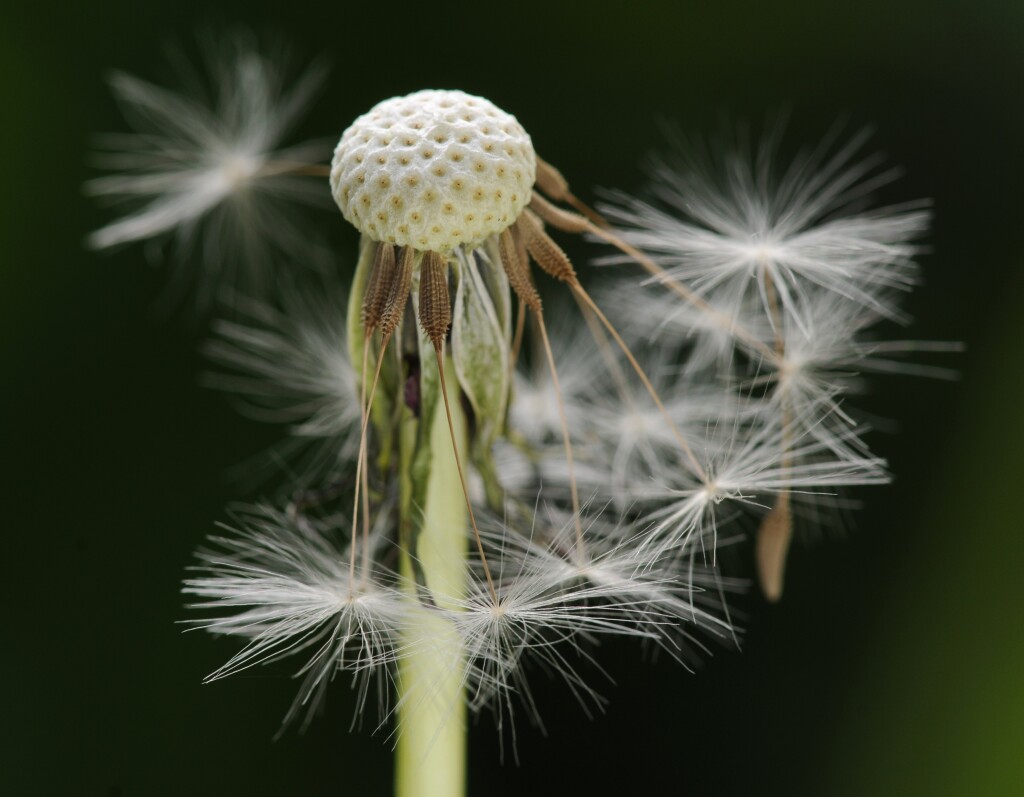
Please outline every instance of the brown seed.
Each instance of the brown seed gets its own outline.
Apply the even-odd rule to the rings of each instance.
[[[361,321],[366,333],[372,332],[380,322],[382,312],[391,290],[391,283],[395,277],[395,253],[393,245],[382,243],[377,245],[372,268],[365,290],[361,312]]]
[[[560,247],[551,239],[543,229],[542,222],[527,208],[520,216],[516,226],[519,227],[525,244],[531,256],[543,270],[556,279],[573,285],[578,282],[574,269],[568,257]]]
[[[511,230],[507,228],[499,236],[499,250],[502,263],[510,284],[521,302],[530,309],[539,314],[542,310],[541,300],[534,286],[530,275],[528,261],[520,256],[518,246]]]
[[[535,185],[538,189],[555,201],[569,204],[598,227],[606,228],[609,224],[601,215],[580,200],[570,191],[568,183],[562,174],[554,167],[537,156],[536,165]],[[555,226],[559,227],[558,223],[550,219],[546,219]]]
[[[420,323],[436,349],[441,347],[451,322],[451,312],[447,276],[447,262],[443,255],[430,251],[425,254],[420,267],[419,302]]]
[[[793,529],[789,492],[784,492],[779,495],[777,503],[764,518],[758,531],[756,546],[757,569],[762,590],[768,601],[777,602],[782,596],[784,581],[785,567]]]
[[[382,335],[385,339],[390,337],[401,320],[408,302],[411,285],[416,252],[412,247],[406,246],[402,250],[395,278],[391,282],[391,288],[386,302],[381,313],[380,324]]]
[[[560,209],[545,199],[538,193],[534,191],[529,206],[535,212],[546,222],[557,229],[571,233],[581,233],[587,230],[589,225],[587,219],[578,214]]]
[[[560,171],[537,156],[536,161],[536,185],[549,196],[556,200],[563,200],[568,192],[568,183]]]

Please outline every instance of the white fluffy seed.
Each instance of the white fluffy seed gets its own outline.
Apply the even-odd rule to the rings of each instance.
[[[383,101],[354,121],[342,136],[334,154],[330,176],[332,193],[345,218],[369,238],[444,254],[461,245],[473,246],[513,224],[530,199],[536,171],[536,161],[531,139],[516,119],[484,99],[453,90],[427,90]]]

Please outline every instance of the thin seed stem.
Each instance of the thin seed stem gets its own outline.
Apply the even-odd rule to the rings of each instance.
[[[577,555],[582,562],[585,547],[572,445],[564,403],[554,358],[542,312],[535,313],[556,396],[564,447],[566,456],[577,546]]]
[[[778,365],[778,355],[751,331],[737,321],[715,308],[703,298],[668,273],[649,257],[623,240],[611,230],[603,228],[588,222],[586,231],[607,242],[632,258],[662,284],[713,320],[732,336],[771,363]]]
[[[354,536],[358,527],[361,488],[363,481],[363,466],[367,456],[367,435],[370,413],[364,411],[360,436],[360,445],[357,460],[356,487],[356,494],[353,504],[353,519],[352,526]],[[366,406],[372,406],[379,380],[386,351],[392,335],[389,333],[382,337],[381,349]],[[354,553],[353,558],[349,568],[354,568]],[[366,551],[364,551],[364,561],[366,556]]]
[[[370,561],[370,550],[369,539],[370,525],[368,473],[368,464],[366,460],[368,453],[364,450],[363,454],[361,487],[363,499],[363,567],[362,578],[366,580],[368,576]],[[370,412],[370,407],[366,402],[366,386],[365,381],[368,364],[368,358],[370,338],[366,335],[364,339],[361,386],[362,423],[366,425]],[[353,539],[355,534],[355,527],[353,527]]]
[[[258,169],[258,176],[263,177],[285,175],[292,175],[322,177],[329,176],[331,168],[329,164],[312,164],[299,161],[292,161],[280,160],[266,162]]]
[[[363,351],[360,380],[361,427],[365,428],[367,420],[366,391],[366,376],[368,368],[368,357],[370,341],[369,335],[365,335],[363,342]],[[350,585],[355,582],[355,565],[357,549],[357,530],[354,524],[352,530],[352,539],[350,549],[349,578]],[[363,462],[358,462],[357,467],[357,477],[363,468]],[[364,549],[364,572],[365,574],[366,554]],[[361,485],[357,484],[357,500]],[[364,514],[368,514],[368,507],[364,505]],[[364,537],[364,545],[368,544],[368,539]],[[355,510],[353,521],[357,519]],[[362,444],[359,451],[362,453]]]
[[[770,362],[778,365],[778,358],[775,352],[748,329],[736,320],[721,312],[692,290],[670,275],[649,257],[617,236],[613,231],[599,227],[588,222],[587,231],[609,243],[628,255],[659,281],[691,305],[712,319],[731,335]]]
[[[482,540],[476,521],[469,497],[454,429],[446,384],[444,361],[442,350],[443,343],[435,343],[434,345],[447,421],[452,444],[452,448],[464,498],[476,544],[490,593],[496,607],[499,602],[495,586],[483,547]]]
[[[669,426],[699,479],[706,485],[709,481],[709,477],[664,405],[656,389],[622,337],[578,281],[574,280],[568,284],[594,314],[616,342]]]
[[[781,598],[784,585],[785,566],[793,532],[790,489],[781,489],[775,505],[764,518],[758,530],[756,553],[759,579],[763,593],[769,601],[776,602]],[[764,269],[763,274],[766,303],[774,333],[774,347],[780,363],[785,361],[786,349],[782,316],[778,294],[771,273]],[[789,398],[783,387],[783,376],[781,369],[775,391],[779,397],[782,414],[782,452],[780,467],[783,477],[792,468],[792,459],[790,453],[792,433],[792,411]]]
[[[498,598],[469,496],[456,437],[448,394],[443,351],[445,340],[451,321],[451,306],[447,283],[446,262],[443,256],[435,252],[426,252],[421,265],[419,295],[419,307],[420,325],[431,341],[434,349],[452,449],[464,499],[482,566],[492,598],[497,606]]]
[[[634,406],[632,391],[629,387],[623,370],[609,343],[604,329],[597,321],[590,308],[579,299],[574,293],[579,308],[592,337],[611,376],[621,399],[626,406],[632,410]]]

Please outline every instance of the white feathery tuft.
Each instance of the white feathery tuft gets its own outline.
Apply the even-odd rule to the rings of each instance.
[[[191,626],[219,635],[248,638],[246,646],[206,678],[210,682],[261,664],[299,655],[308,657],[295,674],[304,680],[286,722],[305,707],[310,717],[322,700],[327,683],[340,671],[350,671],[358,685],[360,712],[374,676],[387,680],[396,655],[397,642],[412,610],[410,598],[394,586],[395,577],[375,565],[370,573],[360,568],[350,573],[348,552],[324,536],[337,528],[297,521],[270,507],[256,506],[238,512],[235,527],[225,527],[225,534],[210,538],[210,547],[198,551],[197,575],[185,580],[183,592],[199,600],[189,606],[208,614],[205,619],[188,621]],[[387,689],[378,692],[386,701]]]
[[[253,37],[241,34],[209,43],[205,53],[209,74],[199,78],[189,65],[193,94],[179,93],[118,71],[111,78],[111,87],[134,133],[101,137],[96,162],[112,173],[87,181],[85,191],[119,208],[122,216],[89,235],[88,245],[99,250],[156,238],[172,238],[180,260],[194,257],[202,263],[202,286],[197,299],[208,306],[220,284],[245,292],[266,290],[268,257],[274,253],[308,251],[309,235],[295,211],[295,204],[328,204],[330,192],[304,174],[330,151],[325,143],[312,141],[281,149],[282,144],[309,106],[327,73],[322,64],[312,66],[290,85],[278,58],[258,52]]]
[[[777,142],[771,138],[753,155],[739,148],[719,156],[708,155],[699,145],[687,145],[688,156],[657,163],[653,171],[653,199],[649,201],[614,192],[601,209],[623,228],[624,239],[655,257],[670,278],[680,280],[733,319],[745,319],[746,302],[755,297],[768,304],[766,282],[771,281],[787,316],[805,328],[816,287],[895,318],[899,314],[891,300],[893,290],[906,291],[916,282],[917,270],[913,260],[920,247],[914,242],[927,231],[931,214],[925,201],[867,211],[861,208],[868,193],[896,177],[892,171],[877,173],[877,158],[857,159],[868,135],[863,132],[833,152],[831,137],[815,151],[798,157],[782,170],[775,162]],[[605,260],[623,262],[620,255]]]
[[[274,459],[284,459],[297,471],[300,483],[309,484],[337,479],[341,470],[354,460],[358,447],[361,416],[358,376],[347,355],[345,319],[346,300],[343,292],[329,280],[315,283],[313,290],[289,281],[279,286],[279,309],[257,299],[239,298],[232,302],[232,318],[214,321],[212,338],[203,346],[206,357],[219,369],[205,375],[204,382],[235,399],[243,413],[258,420],[286,424],[291,436],[276,447]]]

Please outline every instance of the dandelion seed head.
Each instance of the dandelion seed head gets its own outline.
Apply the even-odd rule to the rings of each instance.
[[[344,217],[370,239],[444,254],[461,245],[474,246],[513,224],[530,200],[536,171],[536,158],[530,138],[517,120],[485,99],[452,90],[427,90],[383,101],[358,119],[344,132],[333,156],[330,179],[333,195]]]

